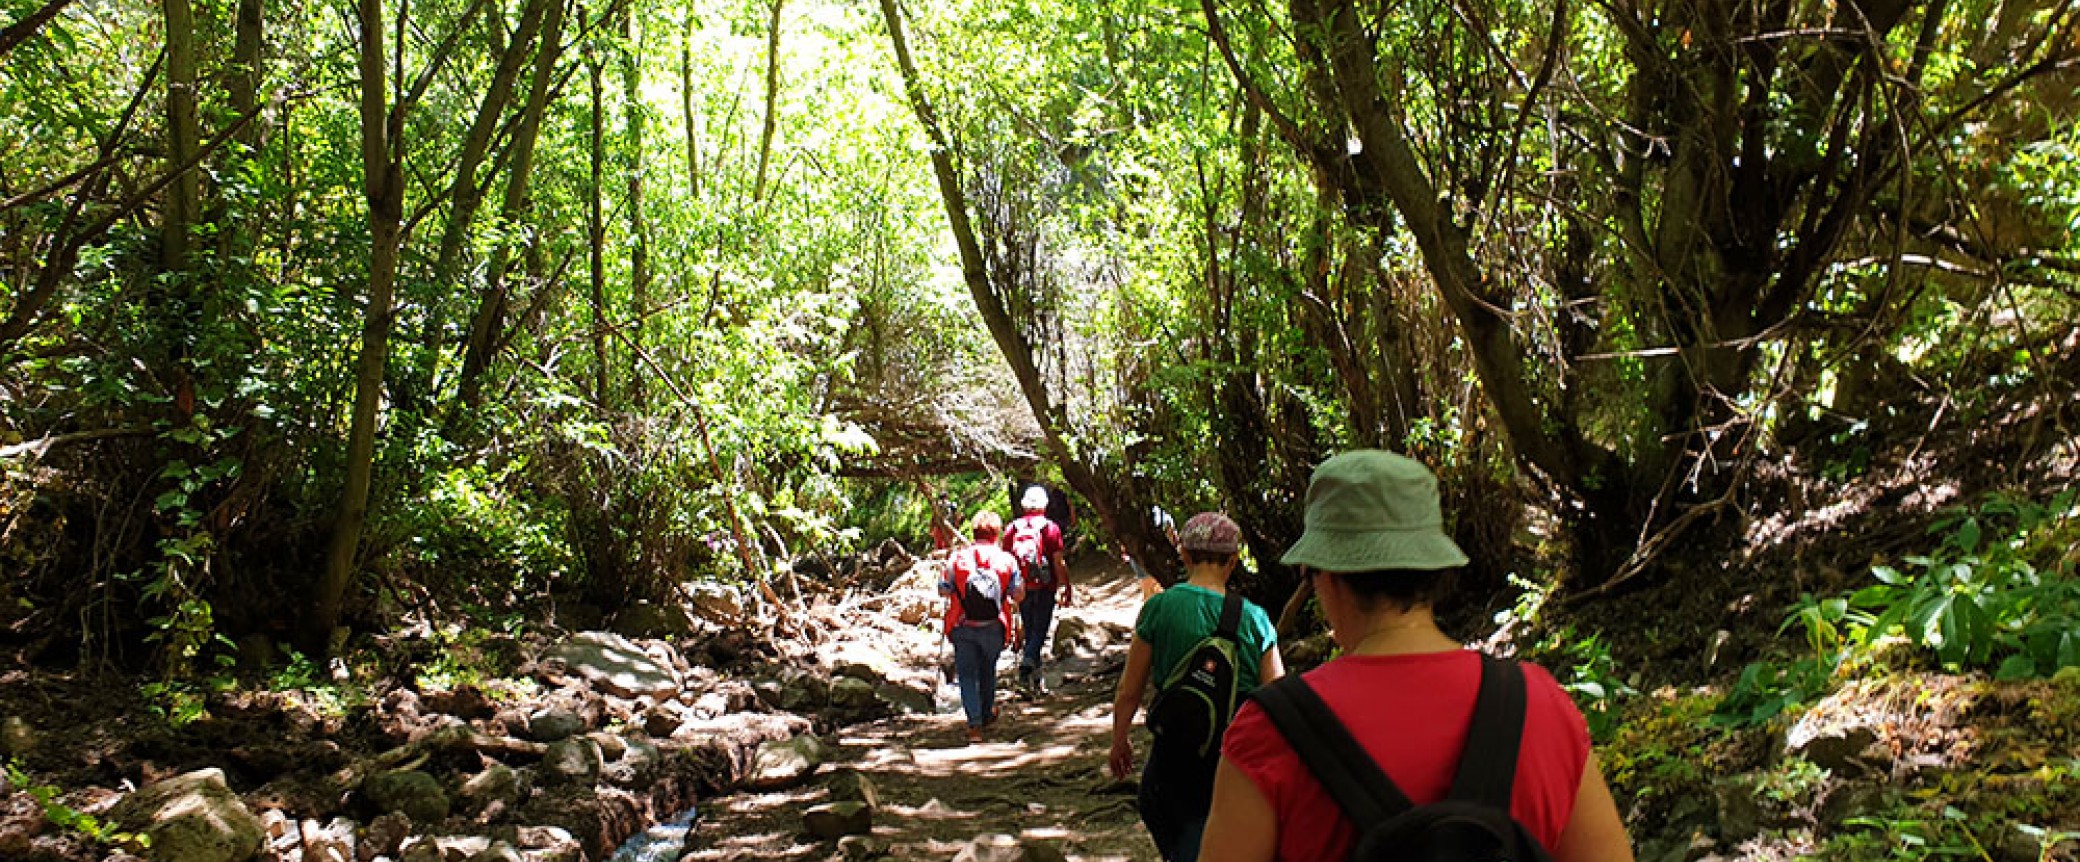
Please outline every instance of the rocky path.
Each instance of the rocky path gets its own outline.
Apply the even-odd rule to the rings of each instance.
[[[817,860],[838,858],[1143,860],[1156,857],[1134,809],[1134,784],[1110,780],[1105,768],[1111,700],[1140,594],[1123,569],[1079,572],[1078,606],[1058,613],[1049,694],[1029,700],[999,689],[1000,718],[981,744],[967,744],[953,686],[941,686],[936,709],[843,728],[827,746],[827,761],[807,783],[789,789],[718,797],[702,801],[681,862],[748,859]],[[873,662],[891,675],[934,674],[942,647],[931,624],[898,629],[861,626],[858,638],[844,639],[818,652],[834,666],[855,661]],[[862,798],[871,803],[871,832],[842,838],[811,835],[804,814],[821,804]],[[896,592],[922,590],[928,563],[896,585]],[[1009,681],[1013,658],[1005,654],[999,678]]]

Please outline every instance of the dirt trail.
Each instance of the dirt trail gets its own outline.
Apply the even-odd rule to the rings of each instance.
[[[829,799],[828,777],[849,768],[865,775],[879,796],[871,843],[898,859],[951,859],[981,836],[999,834],[1053,847],[1071,860],[1140,860],[1157,858],[1134,808],[1134,783],[1113,781],[1105,770],[1112,697],[1140,596],[1132,577],[1119,564],[1075,573],[1077,607],[1057,611],[1057,638],[1081,628],[1060,658],[1049,659],[1050,694],[1027,700],[1007,690],[1015,659],[1008,650],[1000,661],[999,718],[980,744],[967,744],[956,692],[942,686],[938,713],[905,715],[843,729],[833,742],[831,758],[814,781],[790,791],[740,794],[704,800],[681,860],[818,860],[844,857],[832,842],[820,841],[804,833],[802,812]],[[820,653],[833,663],[868,652],[915,670],[931,670],[941,655],[935,628],[925,626],[896,633],[861,626],[861,638],[833,645]],[[1137,752],[1146,753],[1145,731],[1137,730]]]

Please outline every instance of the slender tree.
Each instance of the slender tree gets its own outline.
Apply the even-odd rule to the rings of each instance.
[[[388,82],[382,0],[357,0],[360,146],[370,243],[369,267],[345,466],[345,480],[326,558],[326,566],[304,639],[316,651],[330,647],[344,596],[356,567],[357,552],[368,511],[376,431],[394,312],[392,306],[402,240],[404,173],[404,145],[400,139],[406,102],[392,103]]]

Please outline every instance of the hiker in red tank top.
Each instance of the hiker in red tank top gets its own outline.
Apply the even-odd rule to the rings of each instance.
[[[1467,558],[1444,533],[1435,479],[1423,465],[1398,455],[1370,450],[1340,454],[1318,467],[1307,491],[1304,534],[1281,559],[1306,571],[1342,656],[1295,680],[1313,690],[1387,778],[1417,807],[1445,797],[1466,744],[1484,659],[1441,632],[1431,611]],[[1207,862],[1344,860],[1356,845],[1358,829],[1254,700],[1242,708],[1227,731],[1200,857]],[[1522,664],[1526,704],[1507,814],[1557,862],[1632,862],[1632,850],[1614,801],[1590,750],[1585,720],[1547,672]]]
[[[970,743],[981,741],[982,731],[996,720],[995,691],[997,660],[1010,639],[1011,611],[1024,596],[1025,586],[1015,561],[996,546],[1002,523],[994,512],[984,511],[974,517],[970,530],[974,543],[950,554],[937,590],[948,599],[946,630],[954,651],[956,673],[967,719],[966,738]]]

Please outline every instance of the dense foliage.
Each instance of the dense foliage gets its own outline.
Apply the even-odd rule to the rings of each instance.
[[[969,508],[1000,504],[1001,477],[1047,473],[1085,505],[1086,536],[1165,565],[1147,508],[1227,507],[1245,523],[1260,596],[1280,600],[1298,579],[1273,561],[1299,530],[1298,497],[1311,465],[1336,448],[1377,444],[1419,454],[1443,475],[1478,592],[1507,593],[1510,575],[1565,597],[1613,590],[1700,537],[1724,540],[1803,482],[1849,480],[1905,437],[1994,427],[2008,465],[1969,483],[2029,495],[2070,419],[2080,195],[2074,30],[2059,3],[1446,3],[1060,2],[444,2],[346,7],[242,0],[12,0],[0,19],[0,438],[5,441],[0,560],[29,576],[0,588],[88,658],[145,659],[179,679],[255,631],[327,647],[336,621],[361,626],[433,601],[505,610],[548,597],[614,610],[701,579],[762,582],[795,554],[920,537],[929,478]],[[1947,660],[2054,669],[2069,653],[2028,623],[1952,598],[2002,577],[1958,530],[1943,557],[1901,568],[1882,597]],[[1867,592],[1820,609],[1840,619],[1879,600]]]

